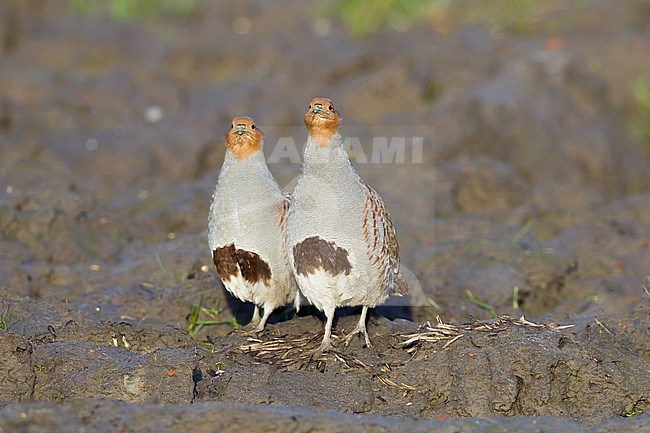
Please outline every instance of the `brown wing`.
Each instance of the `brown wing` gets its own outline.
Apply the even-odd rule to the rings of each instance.
[[[407,287],[399,271],[400,266],[399,255],[399,246],[394,227],[383,201],[376,191],[364,183],[366,190],[366,196],[364,207],[363,234],[368,247],[368,254],[372,264],[378,268],[382,276],[382,283],[389,287],[390,291],[398,294],[406,294]]]

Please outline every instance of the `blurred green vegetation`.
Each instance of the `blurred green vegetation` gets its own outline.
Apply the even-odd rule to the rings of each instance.
[[[427,22],[441,30],[465,23],[475,23],[484,25],[492,32],[510,32],[520,34],[527,34],[537,30],[553,32],[570,27],[580,18],[587,5],[587,0],[546,0],[542,2],[535,0],[336,0],[331,6],[331,12],[340,18],[352,35],[363,36],[385,28],[392,28],[398,30],[406,30],[416,23]]]
[[[630,128],[630,134],[634,139],[649,142],[650,144],[650,87],[647,81],[640,77],[632,84],[632,89],[636,108]]]
[[[529,0],[492,0],[488,1],[476,0],[453,1],[448,12],[451,19],[458,22],[468,22],[484,24],[492,33],[507,32],[518,34],[529,34],[535,31],[550,33],[571,27],[579,20],[587,6],[587,0],[547,0],[543,1]]]
[[[385,28],[404,31],[416,24],[426,22],[442,30],[464,23],[477,23],[485,25],[493,32],[503,31],[526,34],[538,29],[554,31],[571,26],[574,21],[578,19],[586,6],[587,0],[547,0],[542,2],[534,0],[335,0],[331,2],[322,1],[320,9],[327,15],[338,16],[351,34],[358,36],[368,35]],[[115,19],[121,21],[133,21],[157,15],[162,15],[173,18],[184,18],[198,11],[200,7],[212,0],[67,0],[69,9],[78,14],[91,14],[106,10]]]
[[[490,30],[494,32],[503,31],[512,31],[518,33],[528,33],[531,29],[530,20],[535,12],[535,6],[539,3],[553,3],[551,2],[538,2],[535,0],[495,0],[482,2],[474,7],[468,7],[456,12],[462,16],[463,21],[476,22],[481,22],[489,26]]]
[[[445,7],[450,0],[337,0],[332,4],[331,8],[341,19],[351,34],[362,36],[374,32],[384,27],[391,27],[398,30],[408,29],[411,25],[432,13],[436,8]]]
[[[80,14],[90,14],[105,10],[108,10],[113,18],[120,21],[131,21],[145,18],[153,15],[160,14],[172,17],[187,17],[196,11],[200,5],[209,0],[68,0],[68,6],[74,12]]]

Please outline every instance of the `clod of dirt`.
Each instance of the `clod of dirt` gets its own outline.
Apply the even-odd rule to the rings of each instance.
[[[9,403],[32,400],[35,378],[35,374],[32,368],[32,345],[22,338],[10,333],[0,331],[0,370],[0,381],[3,385],[0,389],[0,402],[7,402]]]

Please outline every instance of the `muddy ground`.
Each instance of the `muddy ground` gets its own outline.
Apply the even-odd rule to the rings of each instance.
[[[650,9],[644,0],[545,2],[539,10],[503,9],[509,2],[467,2],[451,10],[436,9],[408,27],[405,22],[353,37],[330,6],[258,1],[200,3],[187,14],[166,10],[124,21],[100,8],[64,7],[61,1],[5,0],[0,9],[0,431],[216,431],[583,432],[650,431]],[[375,348],[365,348],[360,340],[310,363],[305,355],[318,344],[323,319],[309,309],[276,312],[264,334],[252,336],[245,326],[253,309],[227,296],[214,273],[205,236],[209,200],[223,156],[222,135],[234,115],[251,114],[266,133],[266,155],[279,182],[291,191],[305,134],[301,120],[308,100],[316,95],[332,97],[343,116],[351,154],[360,174],[379,191],[391,212],[400,241],[402,259],[413,293],[376,310],[368,325]],[[339,337],[354,327],[359,311],[341,311],[334,326]],[[381,152],[381,142],[404,138],[404,155]]]

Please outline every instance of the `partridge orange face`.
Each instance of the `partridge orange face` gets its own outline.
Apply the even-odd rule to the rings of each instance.
[[[231,129],[226,133],[225,140],[225,145],[235,156],[237,160],[242,160],[261,149],[263,137],[263,133],[256,125],[254,121],[251,117],[246,116],[244,117],[237,117],[232,120]]]
[[[331,137],[339,130],[341,122],[341,116],[335,109],[332,101],[326,98],[313,98],[310,103],[307,111],[304,117],[304,122],[307,128],[309,134],[319,145],[323,147],[327,145]]]

